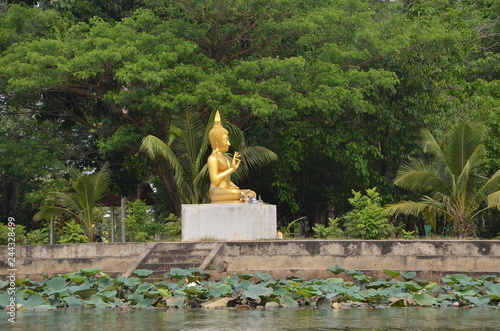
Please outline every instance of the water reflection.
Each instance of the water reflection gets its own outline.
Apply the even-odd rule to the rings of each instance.
[[[118,330],[122,331],[135,330],[323,330],[345,329],[354,330],[498,330],[500,326],[500,309],[436,309],[414,308],[405,309],[389,308],[372,310],[364,309],[322,310],[305,309],[287,310],[282,309],[272,310],[251,310],[247,311],[225,310],[171,310],[153,309],[124,311],[108,309],[63,310],[49,311],[30,311],[18,312],[16,324],[11,326],[6,319],[0,321],[0,329],[25,330],[68,330]]]

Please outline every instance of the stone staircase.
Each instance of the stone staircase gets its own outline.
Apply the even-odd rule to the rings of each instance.
[[[129,276],[134,270],[141,269],[146,269],[154,271],[145,281],[151,281],[164,278],[164,274],[175,268],[187,269],[192,267],[203,269],[207,268],[215,255],[216,255],[222,244],[215,242],[185,242],[181,243],[157,243],[149,250],[139,257],[137,262],[129,270]]]

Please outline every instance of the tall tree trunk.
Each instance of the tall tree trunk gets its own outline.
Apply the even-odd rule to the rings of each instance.
[[[123,197],[122,195],[121,200],[121,240],[122,242],[126,242],[126,229],[125,225],[126,211],[127,197]]]
[[[161,167],[162,166],[156,165],[156,171],[160,178],[162,182],[171,201],[173,209],[173,213],[178,217],[182,217],[182,203],[179,192],[175,188],[175,184],[172,179],[171,182],[165,172]]]

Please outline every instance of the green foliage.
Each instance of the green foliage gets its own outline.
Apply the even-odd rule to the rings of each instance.
[[[262,273],[235,275],[218,280],[209,280],[210,276],[198,268],[182,269],[173,269],[162,279],[149,283],[140,280],[151,275],[151,270],[141,269],[134,271],[138,277],[126,278],[122,276],[113,278],[96,268],[87,268],[76,272],[53,276],[40,282],[28,280],[19,280],[16,293],[16,301],[19,310],[32,309],[37,310],[63,308],[94,308],[135,307],[139,308],[158,307],[170,307],[181,308],[198,307],[224,298],[221,308],[227,306],[229,301],[237,305],[245,304],[255,308],[264,306],[269,302],[277,302],[284,308],[316,307],[330,309],[334,304],[355,307],[357,303],[364,303],[370,306],[379,305],[398,307],[450,307],[456,305],[471,307],[496,307],[500,302],[500,284],[495,282],[497,275],[486,275],[474,278],[460,274],[444,276],[439,284],[416,278],[416,272],[401,272],[384,270],[391,278],[374,281],[358,270],[347,270],[337,266],[327,269],[336,275],[343,273],[353,281],[347,281],[341,278],[314,279],[308,280],[296,277],[285,279],[273,279],[271,275]],[[0,286],[0,308],[5,308],[10,301],[7,291],[10,285],[8,281],[1,281]]]
[[[109,170],[106,164],[100,171],[92,174],[80,174],[75,171],[72,172],[73,181],[72,186],[75,193],[55,192],[51,192],[55,201],[55,205],[50,205],[42,206],[40,211],[34,215],[33,219],[38,220],[63,217],[68,217],[86,228],[89,241],[93,241],[94,237],[94,228],[97,222],[102,220],[102,215],[97,209],[99,201],[105,197],[109,184]]]
[[[362,195],[361,192],[352,191],[354,196],[348,200],[352,206],[354,208],[343,217],[346,227],[346,233],[349,237],[367,239],[380,239],[387,238],[393,230],[393,228],[389,222],[385,210],[381,206],[381,197],[375,188],[365,190],[367,195]]]
[[[59,239],[59,243],[85,243],[89,242],[89,237],[85,233],[80,224],[79,224],[74,220],[69,220],[65,225],[63,229],[61,229]]]
[[[61,175],[56,160],[84,167],[108,161],[115,171],[113,179],[121,196],[127,196],[135,186],[153,173],[160,177],[171,209],[179,217],[181,199],[203,200],[205,190],[196,182],[201,192],[189,189],[205,160],[202,152],[192,159],[194,147],[185,154],[176,154],[186,170],[189,162],[198,166],[183,176],[188,186],[171,187],[179,171],[164,161],[144,159],[139,154],[140,138],[150,136],[158,137],[174,150],[170,137],[183,144],[197,123],[178,125],[186,114],[198,114],[203,123],[209,122],[209,114],[217,109],[240,128],[250,142],[274,151],[280,157],[265,172],[247,177],[249,187],[257,186],[259,194],[277,204],[280,217],[286,223],[306,214],[310,229],[333,208],[340,216],[350,209],[347,199],[352,189],[359,190],[376,186],[384,200],[398,201],[408,199],[405,192],[392,188],[400,160],[417,154],[416,137],[423,127],[438,132],[449,124],[466,120],[488,121],[487,157],[492,170],[498,168],[499,134],[498,2],[444,1],[440,2],[422,1],[407,3],[399,1],[341,0],[336,1],[186,0],[143,1],[43,0],[32,6],[4,5],[0,21],[0,75],[2,79],[0,108],[3,132],[0,138],[2,185],[10,193],[2,195],[2,214],[19,207],[20,221],[31,230],[31,217],[38,201],[25,204],[24,197],[34,197],[47,186],[39,183]],[[31,131],[12,130],[6,126],[4,113],[16,124],[22,123],[21,114],[29,114]],[[486,223],[493,223],[494,217],[484,215]],[[14,140],[9,131],[18,133]]]
[[[339,227],[339,220],[338,218],[332,219],[334,218],[329,218],[329,225],[327,226],[322,225],[324,224],[316,224],[313,228],[314,235],[312,235],[316,238],[322,238],[326,239],[335,238],[340,238],[345,237],[344,231],[340,228]]]
[[[173,214],[170,214],[169,218],[167,219],[165,224],[164,227],[164,231],[165,235],[164,239],[168,241],[178,241],[181,239],[182,223],[181,219],[177,217]]]
[[[136,242],[146,241],[150,239],[148,234],[145,230],[148,224],[153,223],[152,217],[149,208],[145,202],[140,199],[135,199],[137,200],[127,202],[125,223],[128,239],[128,241],[138,241]]]
[[[401,168],[395,181],[395,185],[424,195],[420,201],[405,201],[385,207],[387,211],[392,214],[423,215],[429,223],[435,227],[437,218],[443,218],[451,223],[451,235],[461,237],[476,236],[476,218],[483,212],[489,209],[500,209],[500,171],[498,171],[489,178],[485,175],[485,165],[487,161],[484,152],[484,124],[472,125],[461,123],[452,127],[441,139],[437,139],[430,131],[423,131],[422,145],[424,152],[430,153],[430,159],[415,160]]]

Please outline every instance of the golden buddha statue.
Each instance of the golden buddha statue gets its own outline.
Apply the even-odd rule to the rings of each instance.
[[[209,132],[209,139],[213,150],[211,154],[208,158],[208,168],[210,183],[209,195],[212,203],[241,203],[250,202],[255,199],[256,195],[252,190],[246,189],[241,189],[231,181],[231,174],[237,170],[241,162],[240,157],[240,153],[235,152],[231,161],[224,155],[229,149],[230,144],[229,139],[229,132],[222,126],[219,112],[217,110],[214,120],[213,128]]]

